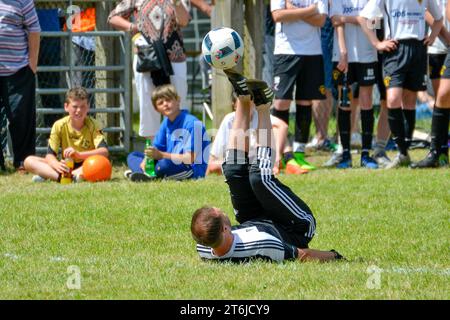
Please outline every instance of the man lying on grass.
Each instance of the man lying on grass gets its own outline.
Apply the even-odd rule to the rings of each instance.
[[[195,211],[191,224],[192,235],[197,243],[197,250],[201,258],[239,262],[257,258],[278,261],[289,259],[328,261],[344,258],[336,251],[321,251],[307,248],[315,232],[315,220],[309,207],[286,186],[273,176],[272,170],[273,166],[273,137],[269,109],[274,95],[265,82],[254,80],[247,80],[240,74],[230,71],[225,71],[238,97],[238,102],[234,121],[230,134],[223,172],[230,190],[232,203],[239,225],[232,227],[229,219],[223,211],[214,207],[204,207]],[[253,99],[258,115],[257,144],[258,142],[256,162],[249,164],[248,155],[248,135],[244,134],[249,129],[251,98]]]

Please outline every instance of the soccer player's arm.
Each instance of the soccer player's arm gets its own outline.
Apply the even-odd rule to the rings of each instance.
[[[424,43],[427,45],[432,45],[434,42],[436,38],[440,33],[443,28],[443,17],[440,9],[438,5],[435,0],[430,0],[428,3],[427,11],[431,16],[432,19],[433,17],[433,21],[430,26],[431,30],[431,32],[429,36],[425,38]],[[425,17],[426,19],[426,15],[425,13]]]
[[[348,68],[348,53],[345,40],[345,27],[344,23],[339,22],[341,17],[343,17],[343,5],[341,0],[336,0],[338,1],[333,1],[330,10],[330,16],[336,31],[340,56],[338,65],[337,66],[338,70],[343,72],[347,72]]]
[[[450,33],[444,25],[443,25],[438,35],[439,39],[446,45],[450,45]],[[425,17],[426,21],[429,26],[432,26],[434,22],[434,18],[433,17],[430,13],[429,11],[426,11]]]
[[[305,8],[299,8],[292,6],[289,0],[286,0],[283,7],[283,1],[279,1],[280,7],[272,7],[272,16],[275,23],[283,23],[296,22],[296,21],[311,17],[319,13],[318,9],[316,4],[313,4]]]
[[[375,29],[373,27],[372,21],[377,18],[377,14],[382,8],[382,0],[369,0],[369,1],[361,12],[357,19],[363,31],[366,35],[373,46],[379,51],[391,51],[396,50],[397,46],[397,41],[391,39],[387,40],[379,41],[376,35]]]

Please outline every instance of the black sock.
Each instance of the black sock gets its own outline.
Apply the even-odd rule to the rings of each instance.
[[[306,144],[309,139],[309,135],[310,127],[312,120],[312,106],[306,106],[296,105],[296,116],[295,137],[295,141]]]
[[[349,155],[350,153],[350,142],[351,120],[351,111],[349,110],[344,110],[340,108],[338,108],[338,126],[341,144],[343,148],[343,154],[345,155]]]
[[[374,114],[373,109],[369,109],[371,110],[361,110],[361,117],[362,139],[362,155],[364,154],[368,154],[370,149],[372,148],[372,143],[374,124]]]
[[[448,131],[449,121],[450,109],[446,108],[440,108],[436,105],[433,111],[431,130],[431,142],[430,151],[434,151],[438,154],[443,153],[448,154]]]
[[[285,152],[283,155],[283,157],[286,164],[289,160],[294,159],[294,155],[292,151],[288,152]]]
[[[400,153],[407,156],[407,148],[405,140],[405,135],[404,120],[403,113],[401,108],[397,108],[395,109],[388,109],[388,119],[389,125],[391,132],[392,137],[398,148]]]
[[[271,109],[271,114],[276,117],[282,120],[288,125],[289,125],[289,110],[277,110],[274,108]]]
[[[416,115],[416,111],[415,109],[411,110],[407,109],[402,109],[405,120],[405,139],[407,148],[409,148],[413,137],[413,133],[415,128]]]

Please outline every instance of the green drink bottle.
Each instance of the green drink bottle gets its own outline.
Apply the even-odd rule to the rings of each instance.
[[[155,169],[154,159],[148,158],[150,157],[145,156],[145,173],[148,175],[153,177],[156,176]],[[151,139],[146,139],[146,149],[152,146],[151,141]]]

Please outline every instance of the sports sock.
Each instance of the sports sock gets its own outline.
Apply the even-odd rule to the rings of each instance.
[[[414,109],[402,109],[405,121],[405,139],[407,148],[409,148],[413,137],[413,133],[415,128],[416,114],[416,110]]]
[[[437,106],[435,106],[433,112],[431,128],[431,143],[430,150],[439,153],[437,154],[443,153],[448,154],[448,131],[449,121],[450,109],[446,108],[440,108]]]
[[[362,153],[366,154],[367,153],[368,154],[370,149],[372,148],[372,142],[374,123],[374,114],[373,109],[369,109],[371,110],[361,110],[361,117],[362,139]]]
[[[403,113],[401,108],[396,108],[394,109],[388,109],[388,119],[389,125],[392,135],[392,137],[398,148],[400,153],[407,156],[407,146],[405,140],[405,135],[404,120]]]
[[[312,105],[306,106],[296,105],[296,114],[295,137],[295,141],[305,144],[308,142],[309,136],[310,127],[312,120]]]
[[[285,152],[283,155],[283,157],[286,164],[289,160],[294,159],[294,156],[292,151],[288,151],[290,152]]]
[[[287,124],[289,125],[289,110],[277,110],[274,108],[271,109],[271,114],[276,117],[282,120]]]
[[[347,156],[348,155],[350,154],[350,147],[351,115],[351,111],[349,110],[344,110],[340,108],[338,108],[338,126],[341,143],[343,150],[343,155]]]

